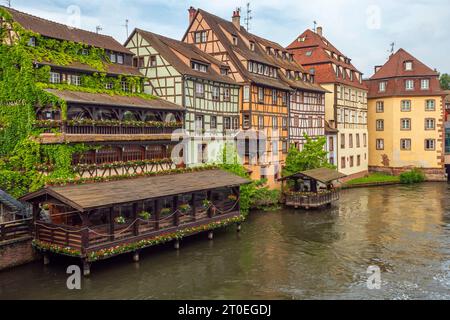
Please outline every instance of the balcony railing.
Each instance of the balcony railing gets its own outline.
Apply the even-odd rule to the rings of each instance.
[[[140,134],[144,135],[163,134],[171,134],[176,130],[182,128],[182,124],[177,122],[172,122],[168,123],[162,122],[146,122],[132,121],[128,122],[116,121],[94,121],[90,120],[76,121],[35,121],[35,127],[38,128],[43,129],[43,133],[61,133],[77,135],[133,135]]]

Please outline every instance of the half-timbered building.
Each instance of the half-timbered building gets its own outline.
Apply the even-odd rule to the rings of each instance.
[[[343,54],[324,37],[322,28],[318,27],[316,31],[307,30],[294,40],[287,48],[290,53],[294,55],[294,59],[315,76],[316,82],[329,91],[330,93],[326,95],[326,119],[331,128],[339,130],[337,145],[337,153],[335,161],[339,171],[345,174],[351,178],[367,174],[369,157],[368,150],[367,105],[367,88],[363,82],[362,73],[355,68],[348,57]]]
[[[190,24],[183,38],[184,42],[196,45],[199,49],[212,55],[218,60],[230,67],[229,74],[237,82],[243,85],[240,97],[241,102],[240,119],[241,128],[246,131],[244,157],[245,163],[252,172],[252,177],[256,179],[267,178],[269,186],[278,186],[278,175],[284,163],[290,141],[300,147],[304,141],[303,137],[304,132],[313,137],[324,136],[324,89],[314,83],[314,77],[293,60],[293,56],[277,43],[261,38],[246,31],[240,24],[240,14],[238,10],[233,13],[232,21],[228,21],[200,9],[197,10],[191,7],[189,11]],[[257,147],[251,147],[253,141],[258,141]]]
[[[201,51],[196,46],[172,39],[143,30],[136,29],[129,38],[125,44],[135,55],[135,64],[149,80],[145,87],[146,92],[156,95],[181,106],[186,109],[185,120],[185,128],[190,138],[185,159],[188,164],[195,165],[199,163],[216,160],[215,155],[223,144],[222,138],[234,141],[234,137],[239,129],[239,86],[229,75],[230,69],[228,65]]]
[[[111,37],[67,26],[37,17],[5,7],[11,18],[3,18],[2,27],[5,31],[3,42],[10,45],[26,44],[30,53],[36,53],[34,60],[34,67],[41,76],[37,78],[37,87],[50,97],[50,101],[57,101],[57,105],[40,104],[37,100],[35,106],[35,127],[41,131],[38,141],[43,144],[83,144],[88,147],[73,156],[73,169],[80,177],[133,174],[172,168],[171,150],[176,142],[171,140],[173,131],[181,129],[184,113],[183,108],[174,103],[143,93],[145,79],[137,68],[133,66],[133,53]],[[45,172],[53,169],[43,162],[42,167]]]

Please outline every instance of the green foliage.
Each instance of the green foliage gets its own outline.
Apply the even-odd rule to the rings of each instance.
[[[295,146],[291,146],[289,150],[287,158],[285,167],[282,173],[283,176],[287,176],[303,171],[320,168],[330,168],[334,169],[335,167],[328,163],[328,153],[325,148],[326,142],[326,137],[321,137],[317,139],[313,139],[305,134],[306,143],[305,144],[302,151],[299,151]]]
[[[400,176],[400,182],[404,184],[409,184],[420,183],[425,181],[425,176],[421,170],[416,168],[415,168],[410,171],[403,173]]]
[[[346,185],[357,185],[372,184],[390,182],[400,182],[400,178],[398,176],[394,176],[381,173],[372,173],[366,177],[358,178],[347,182]]]
[[[442,89],[445,90],[450,90],[450,75],[446,73],[440,76],[440,84]]]
[[[264,210],[270,210],[275,209],[278,205],[280,197],[280,191],[276,190],[270,190],[266,185],[266,180],[261,180],[257,181],[252,181],[248,184],[240,186],[240,207],[242,215],[247,215],[252,208]],[[222,169],[235,174],[239,176],[250,180],[249,174],[245,167],[241,163],[235,146],[231,144],[226,144],[218,157],[217,164]]]

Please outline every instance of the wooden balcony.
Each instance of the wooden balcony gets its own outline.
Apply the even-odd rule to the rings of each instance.
[[[297,208],[306,208],[304,209],[316,208],[331,204],[333,202],[339,200],[339,190],[328,190],[330,191],[325,191],[317,193],[299,193],[289,192],[285,194],[285,205],[290,206]]]
[[[7,242],[29,237],[31,237],[32,231],[32,219],[30,218],[28,219],[24,219],[18,220],[2,223],[0,223],[0,245]]]

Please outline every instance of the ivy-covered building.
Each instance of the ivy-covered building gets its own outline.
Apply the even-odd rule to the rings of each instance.
[[[16,196],[38,189],[50,180],[64,180],[77,178],[94,179],[114,175],[121,176],[141,174],[174,167],[170,152],[177,141],[171,141],[174,132],[182,127],[184,112],[181,106],[145,93],[143,89],[146,79],[133,64],[134,54],[111,37],[70,27],[7,8],[0,7],[0,177],[0,187]]]
[[[125,44],[136,56],[136,65],[149,80],[145,88],[145,92],[156,95],[181,106],[186,109],[185,122],[185,128],[190,138],[188,144],[185,160],[188,165],[217,160],[217,152],[223,149],[223,141],[227,139],[231,143],[239,130],[239,94],[240,86],[229,75],[230,71],[229,66],[197,48],[196,46],[143,30],[135,29]]]

